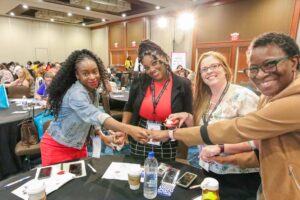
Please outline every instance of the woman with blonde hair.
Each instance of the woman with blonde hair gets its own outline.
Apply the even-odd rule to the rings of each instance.
[[[224,56],[218,52],[210,51],[211,52],[206,52],[201,55],[197,66],[196,73],[194,96],[193,105],[194,111],[193,116],[183,113],[177,113],[170,115],[170,119],[175,119],[180,115],[188,117],[185,122],[188,126],[199,125],[205,125],[212,124],[219,121],[244,116],[251,112],[256,111],[258,99],[255,93],[246,88],[231,83],[232,75],[230,68]],[[251,151],[253,147],[254,141],[235,144],[211,145],[201,145],[198,149],[194,147],[189,149],[189,160],[192,165],[198,165],[205,170],[205,174],[220,180],[220,185],[224,184],[234,187],[244,187],[243,193],[235,194],[235,197],[239,199],[244,199],[250,197],[255,197],[260,181],[258,172],[259,168],[243,168],[243,166],[219,163],[213,160],[212,157],[217,156],[222,156],[226,157],[229,154],[234,154],[245,151]],[[196,151],[191,159],[191,150]],[[200,160],[197,158],[200,151]]]

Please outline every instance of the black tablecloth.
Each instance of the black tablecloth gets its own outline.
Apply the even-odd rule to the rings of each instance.
[[[32,116],[32,112],[28,112],[19,114],[13,114],[14,111],[22,111],[22,107],[16,106],[15,103],[10,103],[10,107],[7,109],[1,109],[0,112],[0,181],[9,175],[17,173],[21,170],[21,158],[15,155],[15,147],[19,140],[20,142],[20,127],[18,125],[22,120]],[[36,113],[40,112],[42,110],[37,110]]]
[[[87,172],[87,176],[82,178],[72,180],[57,190],[47,196],[47,200],[55,200],[59,199],[68,200],[90,200],[94,199],[109,200],[145,199],[143,196],[143,184],[138,190],[134,191],[129,189],[128,181],[101,179],[101,178],[111,162],[121,162],[142,164],[142,161],[135,160],[131,157],[120,155],[116,156],[103,156],[99,159],[88,159],[85,161],[91,163],[97,171],[96,175],[92,172],[89,167],[86,167]],[[35,170],[33,171],[27,172],[0,182],[0,199],[18,200],[19,198],[10,192],[25,183],[19,183],[5,190],[3,186],[14,181],[26,176],[31,175],[33,179],[35,174]],[[201,189],[186,189],[176,186],[175,190],[171,197],[163,197],[158,195],[155,199],[189,200],[201,194]],[[180,169],[180,175],[187,171],[193,172],[198,175],[197,179],[191,185],[200,184],[205,176],[201,170],[187,165],[176,162],[171,162],[170,164],[174,167]],[[241,190],[240,188],[230,188],[223,185],[220,189],[220,198],[223,200],[245,200],[242,198],[230,197]],[[255,197],[249,198],[247,200],[255,200]]]

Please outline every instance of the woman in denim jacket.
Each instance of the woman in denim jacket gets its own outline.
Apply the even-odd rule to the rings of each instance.
[[[44,135],[41,141],[41,146],[42,164],[43,166],[66,161],[83,158],[87,157],[86,141],[89,134],[93,132],[101,137],[106,144],[117,143],[123,143],[124,133],[119,132],[113,133],[117,136],[104,136],[99,130],[100,126],[116,131],[122,131],[129,134],[138,141],[143,143],[147,141],[147,135],[143,129],[129,125],[123,124],[115,120],[102,110],[98,109],[99,103],[99,95],[96,91],[101,81],[104,86],[107,79],[107,72],[101,60],[91,52],[85,49],[75,51],[66,59],[61,69],[54,78],[48,89],[50,109],[53,110],[55,118],[51,123]],[[118,138],[115,142],[113,138]]]

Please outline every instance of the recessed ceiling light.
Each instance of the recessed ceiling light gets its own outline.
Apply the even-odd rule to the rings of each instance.
[[[86,24],[84,23],[82,23],[82,26],[86,26]]]
[[[52,18],[49,20],[52,22],[54,22],[54,19]]]
[[[10,12],[11,17],[12,16],[15,16],[14,12]]]
[[[85,9],[89,11],[92,9],[88,6],[86,6]]]
[[[156,6],[155,9],[158,10],[160,9],[160,6]]]
[[[107,20],[104,18],[103,17],[102,22],[105,22]]]
[[[28,9],[28,5],[24,4],[21,6],[25,9]]]
[[[124,13],[123,12],[122,17],[126,17],[126,14]]]
[[[68,16],[72,16],[72,13],[68,12],[67,16],[68,14]]]

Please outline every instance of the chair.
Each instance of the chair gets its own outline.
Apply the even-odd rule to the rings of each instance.
[[[26,170],[30,170],[32,165],[36,163],[32,160],[38,158],[39,161],[37,162],[40,162],[40,153],[41,155],[40,149],[40,145],[39,143],[34,145],[24,146],[20,140],[15,147],[15,154],[18,156],[25,156],[25,158],[23,164],[23,169]],[[53,120],[49,120],[43,124],[43,131],[45,131],[48,127],[50,123]]]
[[[30,88],[25,86],[11,86],[7,88],[8,98],[22,98],[23,96],[30,97]]]
[[[186,146],[183,142],[179,141],[178,142],[177,152],[176,161],[181,163],[186,164],[188,165],[189,163],[187,159],[188,150],[188,146]]]
[[[112,117],[117,120],[121,122],[122,121],[122,117],[123,113],[121,110],[111,110],[110,107],[109,98],[109,94],[105,93],[101,93],[102,103],[104,109],[106,113],[110,114],[111,116]]]

